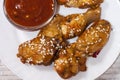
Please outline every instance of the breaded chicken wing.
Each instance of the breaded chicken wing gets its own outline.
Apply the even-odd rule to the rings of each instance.
[[[66,17],[64,17],[60,15],[56,15],[54,18],[48,25],[41,29],[41,30],[37,36],[37,37],[32,40],[26,42],[20,45],[19,47],[17,56],[20,58],[23,63],[38,64],[42,64],[46,65],[50,64],[55,56],[56,52],[61,48],[68,43],[65,42],[66,40],[67,39],[80,35],[86,27],[87,25],[94,21],[99,19],[100,17],[100,10],[102,9],[98,8],[96,9],[91,9],[87,11],[88,12],[82,14],[78,14],[70,15]],[[93,14],[95,15],[90,15]]]
[[[54,65],[55,69],[59,75],[63,78],[65,78],[65,79],[73,76],[79,72],[80,71],[85,71],[86,69],[86,64],[87,56],[89,55],[93,55],[93,53],[97,51],[102,49],[105,45],[107,42],[108,41],[111,29],[111,26],[109,22],[105,20],[102,20],[98,21],[94,23],[93,24],[90,28],[85,31],[81,36],[79,36],[78,40],[74,43],[71,44],[64,49],[60,50],[60,52],[58,54],[58,59],[55,60]]]
[[[99,6],[103,1],[104,0],[57,0],[59,4],[66,5],[64,6],[70,7],[83,8],[90,8]]]

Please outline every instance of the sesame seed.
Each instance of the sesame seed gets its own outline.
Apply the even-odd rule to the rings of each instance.
[[[37,64],[39,64],[43,62],[43,60],[39,60],[41,61],[36,61]]]
[[[95,37],[99,37],[100,36],[96,33],[95,32]]]
[[[84,57],[87,55],[83,54],[80,56]]]
[[[63,62],[67,64],[69,62],[66,60]]]
[[[91,35],[95,34],[95,31],[93,31],[92,30]]]
[[[77,41],[80,43],[82,43],[82,41],[80,40]]]
[[[74,31],[75,30],[71,29],[70,30],[69,36],[74,36]]]
[[[77,32],[81,32],[81,29],[78,29]]]
[[[68,60],[71,64],[73,59],[72,60],[71,56],[69,59],[68,57]]]
[[[80,44],[77,46],[81,47],[83,45]]]
[[[79,17],[76,17],[74,20],[78,21],[79,19]]]
[[[88,53],[89,46],[87,46],[86,49],[86,53]]]
[[[52,38],[53,41],[55,41],[55,38]]]
[[[98,41],[99,42],[103,41],[102,40],[101,37]]]
[[[96,39],[95,44],[99,42],[97,41]]]
[[[87,42],[88,45],[92,43],[88,42]]]
[[[34,60],[30,57],[31,58],[27,58],[26,63],[28,63]]]
[[[89,55],[93,55],[93,53],[89,53]]]

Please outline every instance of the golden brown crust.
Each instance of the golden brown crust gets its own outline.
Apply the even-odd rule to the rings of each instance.
[[[66,7],[70,7],[83,8],[92,8],[97,7],[104,1],[102,0],[57,0],[58,4],[68,6]]]

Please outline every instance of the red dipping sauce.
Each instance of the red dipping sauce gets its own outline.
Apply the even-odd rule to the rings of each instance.
[[[49,22],[54,15],[55,13],[55,4],[56,6],[55,0],[5,0],[4,5],[4,9],[7,16],[10,21],[16,25],[22,28],[27,29],[37,29],[43,26]]]

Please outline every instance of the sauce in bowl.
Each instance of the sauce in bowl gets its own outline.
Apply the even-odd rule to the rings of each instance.
[[[30,29],[37,29],[42,27],[48,23],[54,15],[55,13],[55,4],[56,6],[55,0],[5,0],[4,5],[4,10],[6,15],[10,21],[11,22],[15,24],[15,25],[21,27],[19,28]]]

